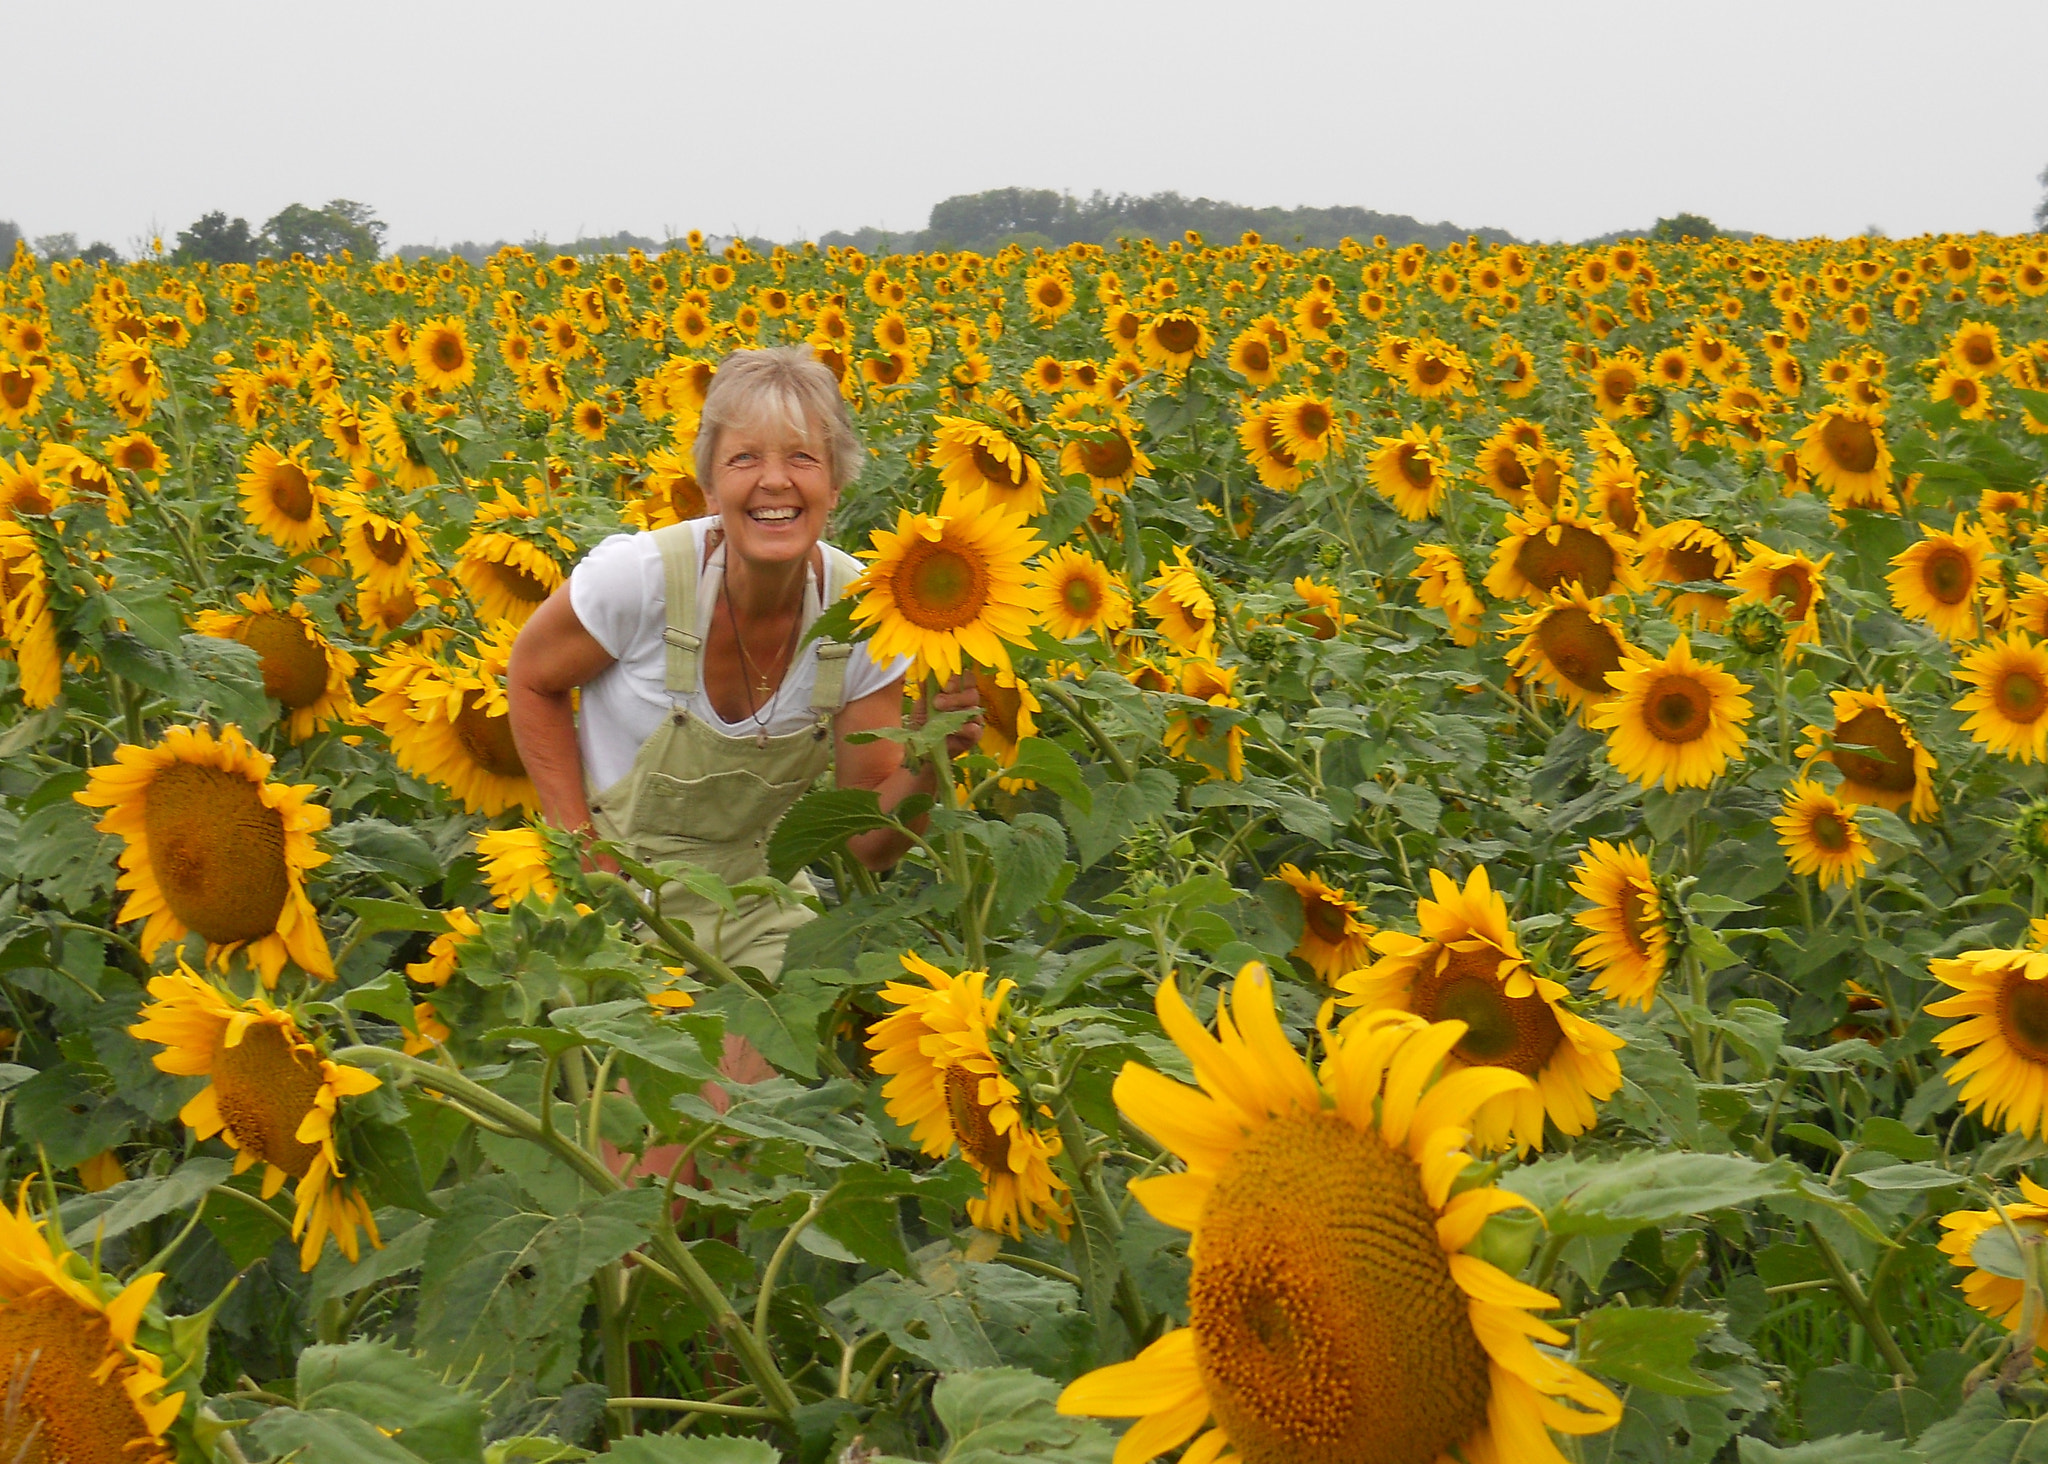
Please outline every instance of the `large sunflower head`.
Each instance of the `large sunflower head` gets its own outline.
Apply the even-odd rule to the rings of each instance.
[[[238,595],[244,613],[205,611],[194,618],[194,629],[201,635],[238,641],[254,650],[259,658],[265,693],[278,701],[287,713],[287,733],[295,744],[338,721],[348,721],[356,710],[350,683],[357,669],[356,657],[328,643],[305,606],[292,601],[280,609],[261,587],[255,593]]]
[[[2037,1241],[2048,1234],[2048,1191],[2022,1173],[2017,1176],[2022,1195],[2021,1201],[2007,1200],[1997,1208],[1974,1211],[1954,1211],[1940,1216],[1940,1224],[1946,1233],[1937,1244],[1953,1266],[1967,1270],[1960,1283],[1967,1305],[2001,1324],[2008,1331],[2016,1331],[2023,1322],[2027,1283],[2013,1272],[2013,1256],[1979,1257],[1978,1246],[1988,1239],[2010,1253],[2013,1231],[2024,1241]],[[2034,1349],[2048,1347],[2048,1314],[2035,1319]]]
[[[1268,974],[1253,963],[1218,1004],[1215,1034],[1203,1029],[1169,979],[1157,993],[1161,1022],[1190,1060],[1199,1088],[1127,1063],[1113,1089],[1120,1111],[1182,1161],[1184,1172],[1134,1181],[1131,1192],[1162,1223],[1190,1232],[1189,1326],[1169,1332],[1131,1361],[1096,1370],[1068,1386],[1058,1402],[1061,1412],[1137,1418],[1119,1447],[1129,1464],[1190,1444],[1184,1460],[1240,1459],[1252,1464],[1431,1464],[1450,1458],[1565,1464],[1548,1430],[1587,1435],[1614,1427],[1622,1407],[1608,1388],[1529,1344],[1563,1345],[1565,1335],[1530,1314],[1558,1303],[1469,1252],[1490,1214],[1527,1203],[1482,1181],[1451,1194],[1472,1163],[1464,1148],[1476,1109],[1531,1087],[1529,1078],[1504,1068],[1439,1073],[1440,1060],[1469,1034],[1461,1021],[1429,1025],[1405,1014],[1377,1013],[1334,1035],[1320,1069],[1303,1062],[1276,1017]]]
[[[1577,1135],[1594,1125],[1596,1104],[1618,1090],[1621,1074],[1613,1053],[1623,1041],[1565,1008],[1566,988],[1534,972],[1520,950],[1503,900],[1482,866],[1475,868],[1462,889],[1443,871],[1431,870],[1433,898],[1423,897],[1416,905],[1421,937],[1383,930],[1370,943],[1381,959],[1338,980],[1339,1004],[1367,1013],[1389,1008],[1412,1012],[1431,1022],[1458,1021],[1466,1028],[1449,1054],[1453,1066],[1502,1067],[1527,1075],[1535,1086],[1499,1093],[1479,1108],[1471,1126],[1479,1144],[1488,1150],[1542,1148],[1545,1113],[1561,1132]]]
[[[472,383],[476,372],[475,354],[468,341],[463,321],[456,317],[439,317],[423,322],[411,341],[408,354],[415,376],[424,386],[437,391],[453,391]]]
[[[1091,554],[1062,544],[1049,551],[1038,565],[1033,582],[1037,610],[1043,624],[1056,639],[1067,640],[1093,632],[1107,640],[1129,626],[1132,616],[1132,601],[1119,576]]]
[[[1333,403],[1310,393],[1296,392],[1280,398],[1270,404],[1272,430],[1279,442],[1297,462],[1318,461],[1343,448],[1344,436]]]
[[[422,522],[416,513],[407,512],[400,516],[378,512],[358,497],[343,504],[342,550],[357,581],[387,598],[409,587],[431,562],[421,532]]]
[[[1946,352],[1947,359],[1957,373],[1974,378],[1988,377],[1998,374],[2004,363],[2005,355],[1999,330],[1995,324],[1966,320],[1959,325],[1951,337]]]
[[[304,873],[330,858],[314,846],[313,834],[330,823],[330,811],[310,801],[315,788],[266,782],[273,761],[231,724],[218,734],[202,725],[171,727],[154,747],[121,745],[112,763],[93,770],[86,788],[73,795],[80,804],[108,809],[95,827],[125,840],[117,888],[131,892],[118,918],[146,920],[139,942],[147,959],[163,945],[195,932],[206,942],[208,962],[223,964],[237,951],[243,952],[268,986],[274,986],[287,958],[314,976],[330,980],[334,974],[326,940],[304,888]]]
[[[179,1417],[185,1393],[167,1394],[161,1358],[137,1345],[138,1326],[164,1275],[158,1270],[139,1276],[124,1287],[63,1245],[59,1233],[32,1213],[24,1180],[14,1210],[0,1203],[0,1458],[34,1464],[170,1464],[176,1451],[164,1435]]]
[[[302,1270],[312,1269],[330,1232],[349,1261],[358,1258],[357,1226],[365,1228],[373,1245],[382,1245],[366,1200],[345,1177],[334,1126],[341,1098],[367,1093],[381,1085],[375,1074],[325,1058],[290,1015],[258,997],[238,1003],[182,965],[177,972],[152,978],[147,989],[154,1000],[142,1009],[130,1035],[164,1046],[153,1062],[162,1071],[183,1076],[209,1076],[212,1082],[183,1106],[179,1116],[201,1141],[219,1135],[237,1152],[236,1173],[264,1163],[262,1198],[270,1199],[292,1178],[297,1205],[291,1236],[302,1241]]]
[[[1375,437],[1377,450],[1369,456],[1369,471],[1375,487],[1392,503],[1403,518],[1417,522],[1436,514],[1448,490],[1450,461],[1441,426],[1427,429],[1417,425],[1408,427],[1399,437]]]
[[[516,628],[500,620],[475,637],[469,650],[457,652],[452,663],[418,647],[400,646],[389,650],[374,663],[368,684],[380,694],[364,705],[365,716],[384,729],[399,767],[450,791],[471,812],[494,817],[509,807],[536,808],[539,801],[512,734],[504,682]]]
[[[305,458],[310,439],[281,452],[266,442],[255,445],[244,458],[244,471],[239,480],[241,509],[246,520],[272,541],[295,555],[309,552],[328,536],[329,528],[323,509],[327,494],[318,482],[318,471]]]
[[[921,681],[929,670],[948,680],[968,661],[1003,670],[1010,668],[1009,647],[1029,642],[1033,606],[1027,562],[1042,543],[1017,510],[991,502],[984,492],[947,487],[935,514],[899,510],[896,530],[878,529],[871,534],[872,547],[861,552],[870,565],[848,592],[859,596],[853,612],[856,623],[874,626],[873,652],[877,657],[912,656],[912,678]]]
[[[1019,1087],[1006,1074],[992,1046],[1013,981],[1003,980],[989,993],[987,971],[966,971],[953,976],[908,951],[901,958],[905,971],[923,982],[890,982],[879,993],[893,1011],[874,1025],[867,1039],[875,1071],[888,1076],[883,1092],[886,1109],[927,1155],[938,1159],[957,1149],[984,1181],[985,1195],[968,1203],[969,1218],[977,1227],[1018,1237],[1025,1228],[1038,1233],[1052,1227],[1064,1237],[1071,1223],[1063,1182],[1050,1165],[1062,1148],[1057,1134],[1034,1127]]]
[[[1046,477],[1037,459],[1014,436],[991,424],[968,418],[941,416],[935,419],[932,459],[946,488],[963,493],[982,492],[989,503],[1013,510],[1023,518],[1034,518],[1045,510]]]
[[[1738,562],[1737,553],[1724,534],[1694,519],[1680,519],[1658,526],[1641,539],[1644,578],[1660,584],[1679,584],[1726,581]],[[1709,592],[1658,590],[1659,601],[1668,604],[1675,620],[1709,627],[1718,626],[1727,618],[1729,599]]]
[[[1634,543],[1603,520],[1585,518],[1570,500],[1562,498],[1553,510],[1533,502],[1523,514],[1509,516],[1484,586],[1500,599],[1520,599],[1540,604],[1564,585],[1576,584],[1592,597],[1602,597],[1617,589],[1640,591],[1645,586],[1636,569]]]
[[[1895,813],[1905,808],[1915,822],[1934,818],[1940,806],[1933,777],[1938,765],[1905,720],[1890,704],[1882,686],[1865,691],[1837,689],[1830,693],[1836,720],[1822,750],[1823,728],[1810,724],[1803,729],[1809,743],[1797,749],[1801,757],[1824,756],[1843,774],[1835,795],[1845,803],[1874,805]]]
[[[1593,973],[1592,989],[1621,1003],[1649,1011],[1671,955],[1671,928],[1646,855],[1630,843],[1614,845],[1593,838],[1574,869],[1573,889],[1591,904],[1572,918],[1588,933],[1572,951],[1581,968]]]
[[[1145,364],[1176,376],[1185,372],[1195,360],[1210,353],[1211,341],[1205,310],[1196,308],[1165,310],[1143,321],[1134,343]]]
[[[1955,958],[1931,960],[1929,968],[1934,977],[1957,993],[1925,1006],[1927,1014],[1960,1019],[1934,1036],[1942,1053],[1955,1058],[1944,1077],[1957,1091],[1966,1110],[2003,1129],[2039,1137],[2048,1131],[2048,955],[2037,949],[1992,948],[1969,951]]]
[[[1785,790],[1782,812],[1772,821],[1793,872],[1816,877],[1823,890],[1836,883],[1851,886],[1877,858],[1852,808],[1818,783],[1801,777]]]
[[[1506,616],[1508,631],[1524,635],[1522,641],[1507,652],[1507,660],[1521,676],[1546,684],[1562,696],[1573,710],[1581,713],[1614,694],[1607,677],[1620,668],[1630,648],[1620,625],[1608,616],[1603,602],[1589,597],[1575,583],[1553,593],[1550,604],[1538,610]]]
[[[1882,413],[1874,407],[1839,400],[1824,406],[1794,438],[1799,442],[1798,460],[1814,483],[1829,494],[1834,507],[1886,508],[1896,511],[1897,501],[1891,490],[1893,456],[1885,440]]]
[[[1894,606],[1904,616],[1922,621],[1950,643],[1975,639],[1980,632],[1978,603],[1985,587],[1988,557],[1994,547],[1982,528],[1959,519],[1953,532],[1925,531],[1922,538],[1891,560],[1895,567],[1887,577]]]
[[[1154,592],[1142,606],[1157,624],[1160,634],[1183,656],[1207,659],[1214,656],[1217,608],[1199,570],[1191,563],[1186,547],[1176,546],[1174,561],[1161,563],[1158,573],[1146,583]]]
[[[1263,485],[1274,492],[1291,492],[1298,488],[1306,476],[1298,459],[1283,442],[1272,404],[1260,404],[1248,409],[1237,430],[1240,445]]]
[[[1591,712],[1587,725],[1607,732],[1608,756],[1621,773],[1646,787],[1660,785],[1667,790],[1708,786],[1748,742],[1745,724],[1754,714],[1744,683],[1715,663],[1694,658],[1687,637],[1681,636],[1663,657],[1633,648],[1609,681],[1616,694]]]
[[[1367,959],[1368,943],[1376,927],[1360,917],[1363,907],[1342,888],[1328,883],[1318,874],[1303,871],[1290,862],[1278,868],[1276,877],[1296,892],[1302,904],[1303,934],[1291,954],[1300,958],[1327,983],[1363,965]]]
[[[2026,763],[2048,756],[2048,650],[2018,629],[1966,652],[1955,678],[1973,688],[1952,707],[1971,714],[1962,724],[1975,740],[2008,758]]]
[[[1063,475],[1084,474],[1098,498],[1112,497],[1127,491],[1138,476],[1152,472],[1153,462],[1137,445],[1137,428],[1115,407],[1099,407],[1101,396],[1093,391],[1064,398],[1057,411],[1071,426],[1060,451],[1059,470]]]
[[[1531,491],[1532,480],[1522,458],[1525,449],[1548,454],[1549,446],[1547,436],[1541,424],[1522,418],[1509,418],[1479,449],[1475,467],[1480,482],[1490,491],[1519,508],[1525,503]]]

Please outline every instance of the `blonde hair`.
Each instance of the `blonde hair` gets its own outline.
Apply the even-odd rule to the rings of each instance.
[[[858,479],[864,457],[834,376],[805,345],[734,351],[721,363],[706,394],[694,446],[694,458],[698,483],[715,492],[714,472],[718,440],[725,429],[741,422],[765,421],[808,443],[821,439],[835,488],[843,488]]]

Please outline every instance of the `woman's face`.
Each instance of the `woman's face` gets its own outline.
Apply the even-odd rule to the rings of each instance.
[[[728,553],[764,567],[804,560],[819,540],[839,496],[825,452],[818,440],[795,438],[780,425],[762,421],[740,421],[722,430],[714,458],[710,497],[725,534]]]

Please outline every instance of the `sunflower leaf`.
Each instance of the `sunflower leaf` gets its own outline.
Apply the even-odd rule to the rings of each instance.
[[[1616,1382],[1674,1396],[1708,1397],[1724,1395],[1732,1390],[1700,1375],[1692,1366],[1699,1336],[1717,1326],[1715,1316],[1680,1309],[1606,1306],[1579,1319],[1576,1342],[1578,1364]]]

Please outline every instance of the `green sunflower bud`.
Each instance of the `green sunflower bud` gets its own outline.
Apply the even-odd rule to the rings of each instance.
[[[1761,659],[1777,653],[1785,645],[1786,627],[1783,617],[1775,606],[1754,602],[1739,606],[1731,612],[1724,632],[1748,655]]]

